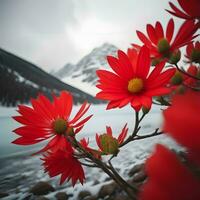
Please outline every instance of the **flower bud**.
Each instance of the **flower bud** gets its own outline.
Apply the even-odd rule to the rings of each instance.
[[[163,38],[164,39],[160,39],[158,42],[158,45],[157,45],[159,53],[161,53],[164,57],[168,57],[169,52],[170,48],[169,41],[168,43],[167,39]]]
[[[176,89],[176,93],[180,94],[184,94],[186,90],[186,88],[182,85],[178,86]]]
[[[69,136],[74,136],[75,135],[74,130],[72,127],[67,127],[66,134]]]
[[[200,50],[198,49],[193,49],[191,53],[190,58],[192,62],[199,63],[200,65]]]
[[[180,85],[183,81],[183,77],[181,73],[177,70],[176,71],[176,72],[173,77],[172,77],[170,81],[172,85]]]
[[[142,109],[143,113],[146,114],[150,111],[150,109],[146,107],[143,106]]]
[[[152,66],[156,66],[158,64],[163,60],[158,58],[153,58],[155,59],[152,59],[151,64]]]
[[[116,155],[119,151],[118,146],[119,148],[119,145],[117,139],[105,133],[105,134],[99,136],[99,139],[102,151],[107,154],[112,154]]]
[[[181,53],[180,50],[176,50],[170,55],[169,62],[172,64],[177,64],[179,61],[181,57]]]

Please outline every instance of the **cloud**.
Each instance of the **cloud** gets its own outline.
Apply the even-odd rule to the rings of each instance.
[[[51,0],[14,0],[16,1],[8,0],[2,0],[0,3],[0,24],[1,28],[0,37],[0,46],[15,53],[33,61],[39,64],[40,57],[43,53],[46,58],[47,56],[47,52],[52,52],[48,50],[54,48],[55,54],[59,52],[63,47],[59,50],[61,45],[64,33],[66,28],[74,25],[77,23],[74,14],[74,5],[73,0],[57,0],[59,1]],[[71,51],[69,45],[72,45],[70,39],[64,38],[63,46],[64,45],[68,46],[68,51]],[[45,66],[51,68],[51,66],[47,66],[52,62],[47,62]],[[56,48],[56,41],[58,41],[58,45]]]
[[[146,23],[154,23],[157,19],[166,22],[169,16],[164,10],[168,5],[168,0],[160,2],[160,0],[149,1],[143,0],[86,0],[44,0],[0,0],[0,24],[1,28],[0,35],[0,47],[4,48],[9,51],[14,53],[32,62],[37,64],[47,71],[61,67],[68,62],[75,63],[94,48],[105,42],[109,42],[125,50],[131,43],[138,41],[135,31],[137,29],[143,31],[145,30]]]

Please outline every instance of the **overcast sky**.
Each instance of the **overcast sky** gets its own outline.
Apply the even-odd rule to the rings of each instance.
[[[168,4],[168,0],[84,0],[0,0],[0,47],[5,49],[38,65],[47,71],[60,69],[63,65],[69,62],[75,63],[94,48],[101,45],[106,42],[111,43],[124,50],[128,48],[131,43],[138,41],[135,33],[136,29],[143,31],[145,30],[146,23],[155,23],[156,20],[159,20],[165,24],[171,16],[163,9],[169,8]]]

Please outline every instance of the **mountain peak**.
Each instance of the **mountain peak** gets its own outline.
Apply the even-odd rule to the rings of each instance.
[[[57,72],[55,73],[55,77],[56,76],[66,83],[74,83],[74,87],[75,86],[79,85],[79,88],[83,86],[84,84],[84,88],[80,88],[83,90],[85,87],[85,92],[89,92],[90,94],[94,95],[96,90],[94,86],[95,86],[97,81],[96,70],[100,69],[101,68],[108,69],[107,58],[106,60],[107,55],[109,55],[116,56],[118,48],[115,46],[109,43],[105,43],[100,46],[93,49],[89,54],[85,56],[75,65],[73,65],[69,63],[67,64]],[[86,91],[89,88],[94,91]]]

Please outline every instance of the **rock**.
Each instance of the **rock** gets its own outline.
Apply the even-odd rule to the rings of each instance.
[[[134,182],[138,183],[139,181],[139,183],[143,182],[146,178],[147,176],[145,172],[143,171],[141,171],[135,175],[132,180]]]
[[[9,194],[5,192],[0,192],[0,198],[2,198],[8,196],[9,196]]]
[[[131,177],[135,175],[136,173],[140,173],[139,172],[144,170],[144,164],[137,164],[139,165],[135,165],[129,172],[128,175]]]
[[[56,191],[55,190],[49,183],[45,182],[38,182],[37,184],[30,189],[30,193],[33,193],[35,195],[44,195],[49,193],[50,192]]]
[[[112,180],[111,179],[111,177],[106,177],[104,181],[105,182]]]
[[[50,200],[44,196],[37,196],[39,197],[35,198],[35,200]]]
[[[25,200],[33,200],[33,195],[31,194],[24,194],[24,196],[20,199]]]
[[[89,191],[85,190],[84,191],[80,191],[79,196],[78,194],[78,199],[81,200],[85,200],[85,197],[91,196],[91,193]]]
[[[98,200],[100,199],[95,196],[88,196],[83,199],[85,200]]]
[[[68,195],[64,192],[58,192],[55,196],[57,200],[68,200]]]
[[[115,195],[114,200],[131,200],[127,195],[120,193],[122,194],[119,194]]]
[[[100,183],[98,180],[95,180],[93,183],[93,185],[96,185]]]
[[[105,185],[102,186],[98,194],[98,197],[101,198],[108,196],[109,196],[113,195],[116,191],[118,188],[119,190],[119,188],[115,182],[112,182],[112,183]]]

